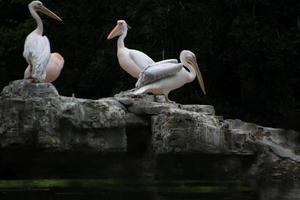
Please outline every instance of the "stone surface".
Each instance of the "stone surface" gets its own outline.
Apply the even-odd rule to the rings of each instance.
[[[298,144],[300,134],[296,131],[264,127],[251,123],[244,122],[240,120],[225,120],[225,122],[228,126],[227,127],[227,132],[230,132],[230,141],[229,141],[232,151],[239,151],[243,150],[247,152],[252,152],[254,153],[258,151],[262,148],[267,148],[273,153],[278,156],[282,158],[287,158],[296,162],[300,162],[300,156],[298,151],[299,147],[299,142]]]
[[[195,153],[199,152],[204,153],[220,153],[225,151],[224,134],[221,130],[222,130],[220,122],[216,118],[212,116],[201,113],[188,111],[179,109],[170,109],[169,111],[153,116],[152,117],[152,141],[154,148],[155,153]]]
[[[53,85],[41,83],[36,84],[26,80],[13,82],[2,91],[0,99],[0,142],[1,148],[32,148],[47,149],[52,151],[79,150],[85,150],[105,152],[106,151],[126,151],[125,116],[126,115],[122,105],[118,102],[112,99],[94,100],[81,99],[59,96]]]
[[[203,113],[213,115],[215,115],[215,111],[213,106],[209,105],[180,105],[179,108],[185,110],[195,112]]]
[[[47,152],[100,152],[109,153],[113,152],[142,155],[140,165],[140,169],[150,170],[141,174],[153,174],[159,164],[155,162],[165,155],[197,155],[192,158],[207,162],[212,158],[217,157],[209,162],[213,163],[212,169],[216,170],[220,169],[219,173],[229,173],[229,177],[239,177],[233,174],[238,170],[246,167],[245,176],[265,176],[279,178],[289,177],[294,178],[300,178],[299,132],[265,127],[254,124],[244,122],[240,120],[224,119],[220,116],[216,116],[213,106],[207,105],[183,105],[172,102],[166,102],[163,96],[145,95],[134,96],[131,91],[126,91],[109,98],[93,100],[59,96],[58,92],[52,84],[34,83],[30,80],[16,80],[5,87],[0,96],[0,150],[20,149],[43,150]],[[183,169],[174,167],[176,173]],[[208,171],[209,165],[205,165]]]
[[[13,82],[4,88],[1,93],[1,97],[7,98],[7,97],[11,98],[15,97],[22,98],[44,97],[55,97],[59,96],[59,95],[56,89],[52,84],[48,83],[33,83],[33,80],[18,80]]]
[[[153,95],[149,95],[144,98],[143,97],[130,97],[126,96],[124,97],[119,97],[115,96],[115,99],[121,103],[125,106],[126,106],[129,112],[139,115],[155,115],[164,112],[168,111],[171,108],[178,108],[179,106],[178,104],[172,103],[168,103],[162,102],[164,103],[155,102],[154,99],[155,99]]]

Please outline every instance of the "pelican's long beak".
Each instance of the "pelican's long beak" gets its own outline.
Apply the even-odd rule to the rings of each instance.
[[[42,6],[39,10],[43,13],[52,18],[59,21],[61,21],[63,20],[54,13],[44,6]]]
[[[107,38],[107,39],[111,39],[115,37],[120,35],[121,34],[120,31],[121,33],[120,29],[120,25],[118,23],[110,33]]]
[[[190,63],[194,68],[195,69],[197,78],[200,86],[205,96],[206,94],[206,92],[204,84],[203,78],[198,65],[196,59],[191,62]]]

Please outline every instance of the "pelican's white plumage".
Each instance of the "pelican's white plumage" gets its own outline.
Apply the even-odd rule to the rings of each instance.
[[[136,88],[139,88],[148,84],[156,81],[166,77],[171,76],[175,74],[181,70],[183,66],[183,64],[178,62],[176,59],[169,59],[169,60],[157,62],[150,65],[143,69],[140,74],[139,78],[136,84]]]
[[[142,52],[137,50],[131,49],[126,48],[124,42],[128,30],[128,26],[125,20],[119,20],[118,19],[117,24],[113,30],[110,33],[107,38],[107,39],[111,39],[115,37],[119,36],[117,44],[117,55],[120,66],[133,77],[138,78],[141,71],[143,69],[149,65],[154,63],[154,62],[149,56]]]
[[[50,83],[56,80],[59,76],[64,65],[64,58],[58,53],[52,53],[48,63],[46,67],[46,76],[44,80],[44,82]],[[28,66],[25,71],[24,74],[24,79],[26,79],[30,78],[30,66]]]
[[[57,20],[62,21],[58,16],[48,9],[39,1],[32,1],[28,6],[29,9],[32,16],[36,21],[37,25],[36,29],[28,35],[25,41],[23,55],[30,67],[29,71],[30,75],[29,77],[40,81],[44,81],[46,77],[46,67],[48,63],[51,56],[50,45],[48,38],[45,36],[43,36],[43,24],[41,19],[37,13],[37,11],[43,12],[45,14]]]
[[[48,39],[46,36],[42,36],[36,33],[37,32],[33,32],[26,38],[23,55],[27,62],[32,68],[31,69],[31,73],[30,77],[35,78],[40,80],[44,80],[46,76],[45,72],[45,68],[49,60],[51,55],[50,48],[50,44]]]
[[[168,95],[170,91],[174,90],[181,87],[187,83],[191,82],[197,77],[201,88],[204,94],[206,94],[204,83],[202,76],[197,63],[195,54],[192,52],[187,50],[183,50],[180,54],[180,59],[181,63],[171,62],[159,62],[149,66],[142,71],[140,77],[136,84],[138,89],[133,93],[136,95],[144,93],[163,94],[168,100]],[[187,71],[185,67],[189,69]]]

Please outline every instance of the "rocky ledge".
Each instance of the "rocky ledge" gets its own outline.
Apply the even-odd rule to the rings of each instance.
[[[163,97],[150,95],[132,96],[130,92],[125,92],[118,94],[113,97],[94,100],[60,96],[52,84],[34,83],[30,80],[18,80],[12,82],[4,88],[0,96],[0,152],[29,151],[55,153],[56,155],[75,152],[91,152],[103,155],[134,155],[139,154],[145,164],[144,168],[162,168],[161,174],[167,173],[162,163],[176,165],[178,158],[191,157],[194,164],[202,161],[199,165],[219,171],[224,174],[232,174],[243,169],[241,176],[246,177],[255,177],[259,176],[284,179],[300,179],[299,133],[291,130],[287,130],[263,127],[258,125],[237,120],[225,119],[216,115],[213,106],[207,105],[184,105],[166,102]],[[152,169],[152,173],[159,177],[159,173]]]

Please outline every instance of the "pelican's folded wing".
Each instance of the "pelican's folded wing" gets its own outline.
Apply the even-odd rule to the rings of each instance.
[[[178,60],[176,59],[167,59],[165,60],[159,61],[154,63],[149,66],[150,67],[156,65],[158,65],[168,63],[174,63],[174,64],[178,63]]]
[[[149,56],[142,52],[137,50],[131,49],[129,51],[129,55],[130,57],[134,62],[141,70],[143,69],[149,65],[153,64],[154,62]]]
[[[49,60],[51,55],[50,50],[50,44],[48,39],[46,36],[42,36],[35,34],[30,34],[27,38],[25,42],[24,50],[23,55],[28,63],[33,65],[34,66],[31,66],[37,68],[34,70],[44,70]]]
[[[166,62],[163,62],[159,63],[155,63],[152,65],[150,65],[140,72],[139,78],[136,84],[136,87],[139,88],[143,86],[161,79],[166,77],[174,75],[182,69],[183,65],[182,63]]]

